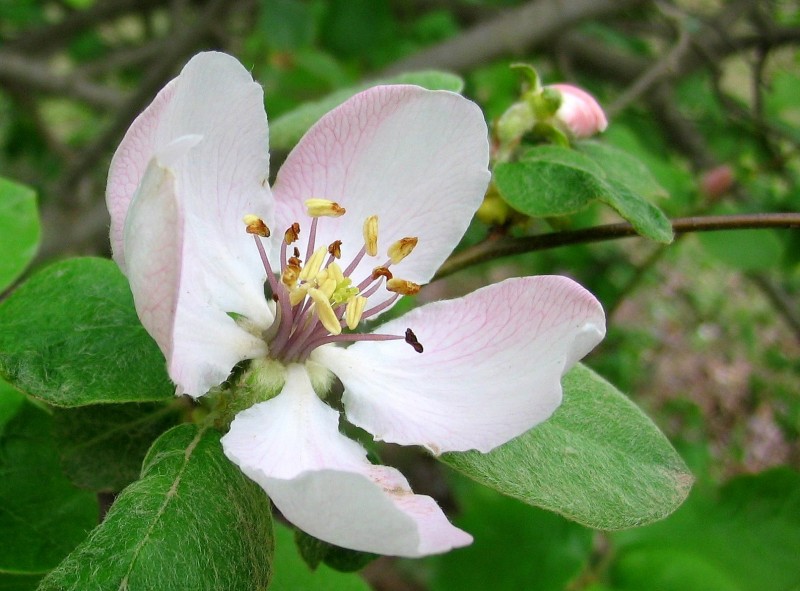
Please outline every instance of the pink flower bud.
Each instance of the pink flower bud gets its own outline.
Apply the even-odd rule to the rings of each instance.
[[[713,199],[721,197],[732,188],[735,180],[733,170],[728,164],[722,164],[703,173],[700,180],[700,188],[702,193]]]
[[[575,86],[568,84],[554,84],[547,87],[558,90],[562,96],[562,102],[555,114],[556,119],[561,122],[572,135],[577,138],[586,138],[605,130],[607,126],[607,119],[600,105],[594,97],[585,91]]]

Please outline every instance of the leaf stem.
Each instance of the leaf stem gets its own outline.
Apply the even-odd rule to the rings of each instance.
[[[432,280],[437,280],[476,264],[502,257],[578,244],[583,244],[639,236],[630,223],[622,222],[575,230],[563,231],[520,237],[504,237],[486,240],[452,256],[443,264]],[[800,213],[760,213],[754,214],[719,215],[676,218],[670,221],[675,234],[742,229],[787,228],[800,228]]]

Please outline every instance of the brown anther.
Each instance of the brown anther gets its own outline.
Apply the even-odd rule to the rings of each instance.
[[[292,256],[288,261],[286,266],[281,274],[281,281],[287,288],[292,289],[296,284],[301,271],[300,260]]]
[[[257,235],[265,238],[270,236],[270,231],[262,219],[254,215],[251,214],[244,216],[243,220],[246,225],[246,229],[247,233]]]
[[[415,295],[420,291],[421,287],[420,285],[407,280],[396,278],[391,278],[386,283],[386,290],[403,295]]]
[[[285,232],[284,236],[284,240],[287,245],[291,244],[298,240],[300,231],[300,226],[298,222],[294,222]]]
[[[407,328],[405,334],[405,342],[412,346],[413,349],[418,353],[422,353],[424,349],[422,344],[418,340],[416,336],[413,331],[409,328]]]
[[[380,277],[383,277],[390,281],[394,277],[390,270],[386,267],[382,266],[379,266],[374,268],[372,272],[371,277],[374,281]]]
[[[298,247],[294,247],[293,250],[293,255],[294,257],[299,259],[300,255],[300,252]]]
[[[328,253],[332,255],[336,259],[341,259],[341,248],[342,240],[336,240],[328,246]]]

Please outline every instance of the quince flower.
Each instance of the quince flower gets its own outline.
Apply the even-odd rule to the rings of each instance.
[[[416,293],[454,248],[480,204],[489,179],[487,130],[479,107],[456,94],[410,86],[378,86],[357,95],[323,117],[290,153],[271,188],[268,184],[268,131],[261,88],[235,59],[219,52],[196,55],[132,124],[112,160],[107,191],[114,259],[129,279],[140,320],[162,349],[178,394],[200,397],[229,378],[233,366],[252,359],[234,388],[256,394],[256,403],[236,416],[222,441],[225,454],[263,488],[287,519],[316,538],[356,550],[415,557],[470,544],[471,536],[452,525],[432,498],[414,494],[399,470],[370,463],[364,447],[339,432],[340,413],[324,401],[335,375],[345,387],[342,401],[348,420],[384,442],[424,446],[433,453],[474,449],[487,452],[548,418],[561,401],[560,377],[601,339],[605,331],[602,307],[586,290],[564,277],[529,277],[507,280],[458,299],[427,304],[366,334],[355,331],[360,321],[388,310],[400,295]]]
[[[544,88],[559,91],[561,98],[561,102],[554,116],[571,136],[578,138],[587,138],[605,130],[608,124],[605,114],[601,106],[593,96],[579,87],[569,84],[562,83],[545,86]]]

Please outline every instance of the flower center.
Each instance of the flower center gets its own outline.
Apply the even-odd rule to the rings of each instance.
[[[248,233],[252,234],[266,270],[272,298],[276,303],[276,318],[273,324],[262,336],[269,345],[269,357],[285,363],[306,361],[311,351],[324,344],[335,342],[351,342],[367,340],[404,340],[420,354],[424,349],[410,328],[402,335],[352,333],[362,320],[376,315],[388,308],[402,295],[415,295],[421,289],[417,283],[394,277],[390,268],[412,253],[417,243],[417,237],[405,237],[393,243],[387,251],[387,258],[364,277],[354,277],[354,273],[365,256],[378,257],[378,216],[369,216],[363,223],[363,245],[346,266],[342,261],[342,241],[338,240],[326,245],[315,245],[319,218],[343,216],[347,211],[334,201],[310,198],[305,204],[311,221],[304,263],[297,245],[301,230],[300,222],[294,222],[284,233],[280,246],[280,269],[272,269],[261,239],[270,237],[270,230],[260,218],[248,214],[244,219]],[[393,295],[368,308],[369,298],[383,288]]]

